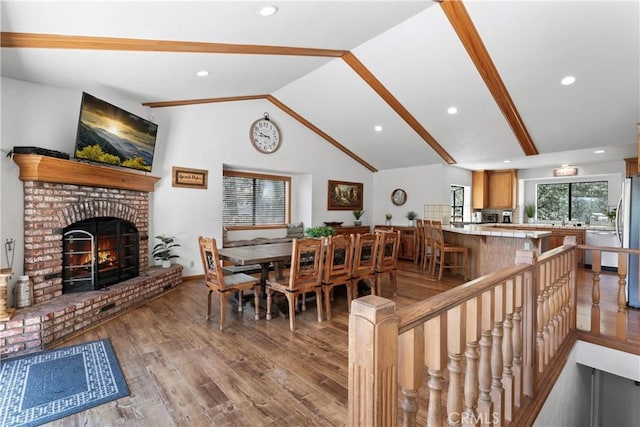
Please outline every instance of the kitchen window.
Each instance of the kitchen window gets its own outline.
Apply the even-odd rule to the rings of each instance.
[[[460,186],[451,186],[451,222],[463,222],[464,204],[464,187]]]
[[[559,220],[584,221],[588,220],[607,221],[608,203],[608,181],[595,181],[593,182],[557,183],[549,184],[537,184],[537,219],[542,220]]]
[[[262,174],[233,171],[223,171],[223,225],[231,229],[272,228],[285,227],[290,217],[290,195],[291,177]]]

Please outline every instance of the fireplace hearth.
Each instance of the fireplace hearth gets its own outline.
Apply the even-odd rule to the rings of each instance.
[[[71,224],[63,230],[63,270],[62,294],[102,289],[106,287],[137,276],[139,272],[139,260],[138,253],[139,241],[137,228],[131,223],[118,218],[106,217],[97,217]]]

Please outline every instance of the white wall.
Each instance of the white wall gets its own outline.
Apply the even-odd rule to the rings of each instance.
[[[427,165],[408,168],[379,171],[374,174],[374,208],[373,217],[367,217],[376,224],[384,224],[386,212],[392,214],[392,225],[406,226],[408,222],[405,216],[408,211],[414,211],[418,213],[418,218],[422,218],[425,204],[443,204],[450,205],[450,185],[471,186],[471,171],[446,165]],[[391,201],[391,193],[398,188],[405,190],[407,194],[407,202],[401,206],[395,206]]]

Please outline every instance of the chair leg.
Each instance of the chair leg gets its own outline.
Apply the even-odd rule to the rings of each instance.
[[[438,281],[441,281],[446,261],[446,254],[444,251],[440,251],[439,268]]]
[[[267,306],[266,319],[271,321],[272,317],[271,312],[273,290],[271,288],[267,288],[266,290],[267,296]]]
[[[371,295],[378,295],[376,291],[376,283],[375,278],[370,278],[366,279],[369,283],[371,291]]]
[[[375,276],[375,289],[376,290],[372,289],[372,295],[382,295],[381,288],[382,290],[382,274],[384,273],[377,273]]]
[[[322,291],[321,287],[316,287],[315,291],[316,295],[317,307],[317,314],[318,322],[322,322],[323,318],[322,297]]]
[[[392,285],[393,296],[397,296],[397,272],[394,268],[390,273],[390,278]]]
[[[254,287],[254,295],[255,315],[255,320],[259,320],[259,312],[260,292],[260,286],[259,284]]]
[[[208,320],[210,319],[211,311],[211,302],[212,292],[211,288],[208,292],[208,302],[207,307],[206,320]]]
[[[227,297],[226,293],[222,292],[219,292],[220,298],[220,330],[223,330],[224,325],[226,320],[226,309]]]
[[[297,295],[291,295],[293,294],[287,292],[286,295],[288,302],[289,308],[290,330],[290,331],[294,331],[295,329],[295,302],[297,298]]]
[[[302,292],[301,299],[301,311],[306,311],[306,293],[304,292]]]
[[[243,291],[241,290],[239,290],[237,294],[238,298],[238,312],[241,313],[243,312]]]
[[[333,288],[331,287],[325,287],[324,290],[325,308],[327,321],[331,319],[331,295]]]
[[[353,283],[352,281],[348,281],[350,282],[346,283],[347,293],[348,308],[348,312],[350,312],[350,307],[352,302],[353,296]]]

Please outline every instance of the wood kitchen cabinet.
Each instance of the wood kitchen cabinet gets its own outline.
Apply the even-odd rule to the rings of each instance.
[[[513,169],[508,169],[504,170],[472,171],[472,207],[475,209],[482,209],[486,208],[495,209],[513,209],[516,207],[517,193],[517,170]]]
[[[640,163],[638,163],[638,158],[627,158],[626,160],[625,158],[626,166],[626,177],[630,177],[639,175],[640,173]]]
[[[415,238],[415,227],[403,226],[376,225],[374,229],[384,229],[386,230],[393,229],[393,231],[400,231],[400,244],[398,256],[399,259],[404,259],[413,261],[415,260],[416,252],[415,247],[416,243]]]

